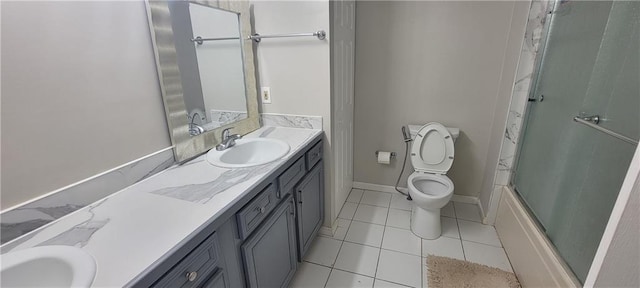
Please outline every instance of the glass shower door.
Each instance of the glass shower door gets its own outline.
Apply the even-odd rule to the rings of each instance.
[[[515,189],[537,219],[558,251],[579,279],[584,282],[631,159],[637,144],[631,144],[574,121],[572,117],[599,115],[601,119],[599,126],[637,140],[640,133],[640,87],[638,83],[640,60],[639,34],[640,2],[594,2],[569,1],[557,3],[552,16],[543,57],[535,84],[532,89],[530,96],[538,101],[529,104],[513,182]]]

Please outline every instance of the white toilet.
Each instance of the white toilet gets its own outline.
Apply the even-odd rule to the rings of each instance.
[[[408,125],[413,141],[411,151],[411,162],[415,171],[408,178],[408,189],[413,202],[411,221],[411,229],[414,234],[425,239],[435,239],[441,236],[441,228],[440,211],[451,199],[454,189],[454,184],[446,175],[454,160],[454,142],[459,135],[459,128],[448,128],[437,122],[432,122],[422,126],[418,125]]]

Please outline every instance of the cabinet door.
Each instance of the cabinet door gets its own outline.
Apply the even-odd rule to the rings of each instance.
[[[300,259],[304,256],[311,244],[322,224],[324,211],[324,178],[323,163],[321,160],[303,179],[298,185],[295,190],[295,194],[297,205],[298,246]]]
[[[224,270],[223,269],[219,269],[209,280],[200,287],[205,288],[227,288],[228,286],[226,282]]]
[[[249,287],[286,287],[295,272],[297,263],[297,256],[295,226],[295,208],[293,204],[293,198],[289,196],[242,246],[242,250],[245,264],[247,281]]]

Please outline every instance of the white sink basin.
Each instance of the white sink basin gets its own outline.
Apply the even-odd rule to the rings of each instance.
[[[218,151],[212,148],[207,154],[207,161],[213,165],[225,168],[238,168],[255,166],[265,164],[280,159],[288,153],[290,149],[289,145],[285,142],[280,140],[264,138],[243,138],[236,141],[236,145],[223,151]]]
[[[94,279],[96,271],[96,264],[93,257],[81,249],[69,246],[43,246],[21,250],[0,255],[1,268],[0,275],[0,286],[5,287],[89,287]]]

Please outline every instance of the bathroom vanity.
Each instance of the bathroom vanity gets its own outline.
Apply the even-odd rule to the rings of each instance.
[[[3,246],[3,253],[11,252],[38,246],[62,245],[79,247],[96,259],[97,271],[92,287],[111,287],[285,287],[291,279],[299,262],[316,236],[323,220],[324,191],[321,130],[265,126],[243,137],[247,139],[258,138],[280,139],[292,148],[283,158],[263,165],[233,169],[221,168],[208,163],[205,155],[175,166],[111,195]]]
[[[304,146],[278,169],[269,175],[231,207],[220,217],[204,227],[174,252],[165,256],[164,260],[130,283],[134,286],[177,287],[286,287],[296,270],[297,264],[301,260],[322,224],[324,190],[322,153],[322,141],[316,139]]]

